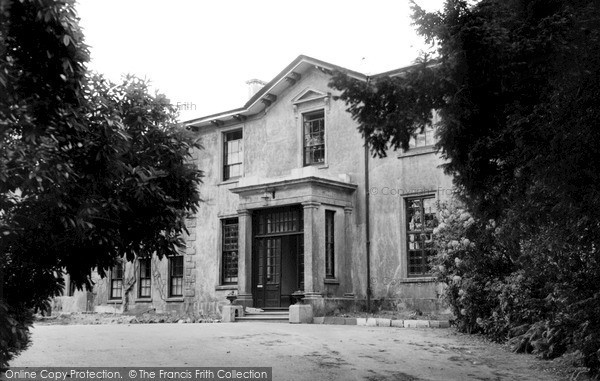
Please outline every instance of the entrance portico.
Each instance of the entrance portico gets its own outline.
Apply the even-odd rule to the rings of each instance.
[[[352,208],[357,184],[313,176],[292,179],[276,181],[267,183],[256,181],[250,184],[246,182],[230,190],[239,195],[239,226],[238,303],[247,306],[266,308],[289,307],[291,293],[299,289],[305,292],[305,301],[312,304],[317,308],[322,306],[325,284],[325,210],[337,212],[336,221],[341,222],[336,225],[336,253],[345,255]],[[336,265],[338,274],[350,270],[349,258],[340,258]]]

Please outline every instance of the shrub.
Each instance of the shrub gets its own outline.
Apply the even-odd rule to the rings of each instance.
[[[440,222],[434,233],[437,252],[432,261],[433,270],[438,279],[447,285],[444,297],[455,313],[458,330],[465,332],[482,332],[498,342],[508,340],[514,351],[532,353],[548,360],[572,351],[593,374],[600,369],[600,286],[597,281],[600,268],[593,236],[569,234],[564,231],[564,224],[540,225],[536,232],[520,235],[515,233],[508,221],[483,223],[472,217],[458,201],[439,204]]]
[[[33,314],[31,310],[20,308],[11,308],[0,299],[0,370],[4,369],[8,367],[8,361],[23,350],[26,349],[30,342],[29,328],[32,324],[33,320]]]

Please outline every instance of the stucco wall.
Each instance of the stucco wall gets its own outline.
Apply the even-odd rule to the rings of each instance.
[[[221,261],[221,219],[236,216],[240,203],[239,196],[230,190],[251,179],[275,180],[305,171],[302,167],[302,113],[323,108],[325,115],[326,160],[324,164],[309,168],[312,176],[347,181],[358,186],[350,197],[351,208],[335,205],[321,204],[317,211],[317,219],[321,224],[326,209],[335,211],[336,271],[338,284],[327,284],[323,281],[325,265],[324,229],[316,230],[319,252],[316,258],[318,272],[323,274],[318,289],[325,297],[339,300],[345,296],[364,300],[367,286],[366,262],[364,153],[363,142],[344,104],[332,97],[294,104],[294,100],[307,89],[335,96],[335,92],[327,86],[330,76],[316,69],[303,74],[299,81],[278,96],[277,100],[262,113],[239,123],[230,122],[217,126],[202,127],[198,132],[204,149],[194,153],[194,162],[206,173],[199,190],[202,200],[197,216],[188,220],[190,236],[186,237],[188,246],[185,252],[185,298],[171,303],[166,297],[167,267],[166,260],[156,262],[163,284],[153,279],[152,302],[139,303],[130,299],[128,309],[156,308],[157,312],[173,310],[203,313],[216,311],[219,305],[226,303],[225,296],[237,287],[221,286],[220,273]],[[386,158],[369,158],[370,188],[371,274],[372,298],[388,300],[399,308],[418,308],[424,310],[439,310],[440,285],[425,279],[407,279],[405,216],[405,197],[412,195],[435,195],[440,201],[449,197],[453,182],[439,167],[441,159],[431,150],[417,150],[404,155],[398,152],[389,152]],[[244,150],[244,175],[241,181],[222,181],[222,160],[223,132],[243,128]],[[94,305],[110,306],[107,296],[106,284],[100,281],[94,296]]]

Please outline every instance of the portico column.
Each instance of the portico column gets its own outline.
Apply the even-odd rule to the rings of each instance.
[[[246,307],[251,307],[253,303],[251,279],[252,271],[252,215],[250,211],[246,209],[242,209],[238,211],[239,234],[238,235],[238,299],[237,303]]]
[[[321,286],[319,283],[318,264],[319,248],[317,214],[321,203],[311,201],[302,203],[304,214],[304,289],[307,300],[314,296],[321,296],[320,292]]]

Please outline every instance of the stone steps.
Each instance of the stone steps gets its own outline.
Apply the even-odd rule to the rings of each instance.
[[[243,317],[236,317],[235,321],[244,322],[278,322],[285,323],[289,322],[289,309],[277,309],[275,310],[265,310],[261,312],[245,312]]]

